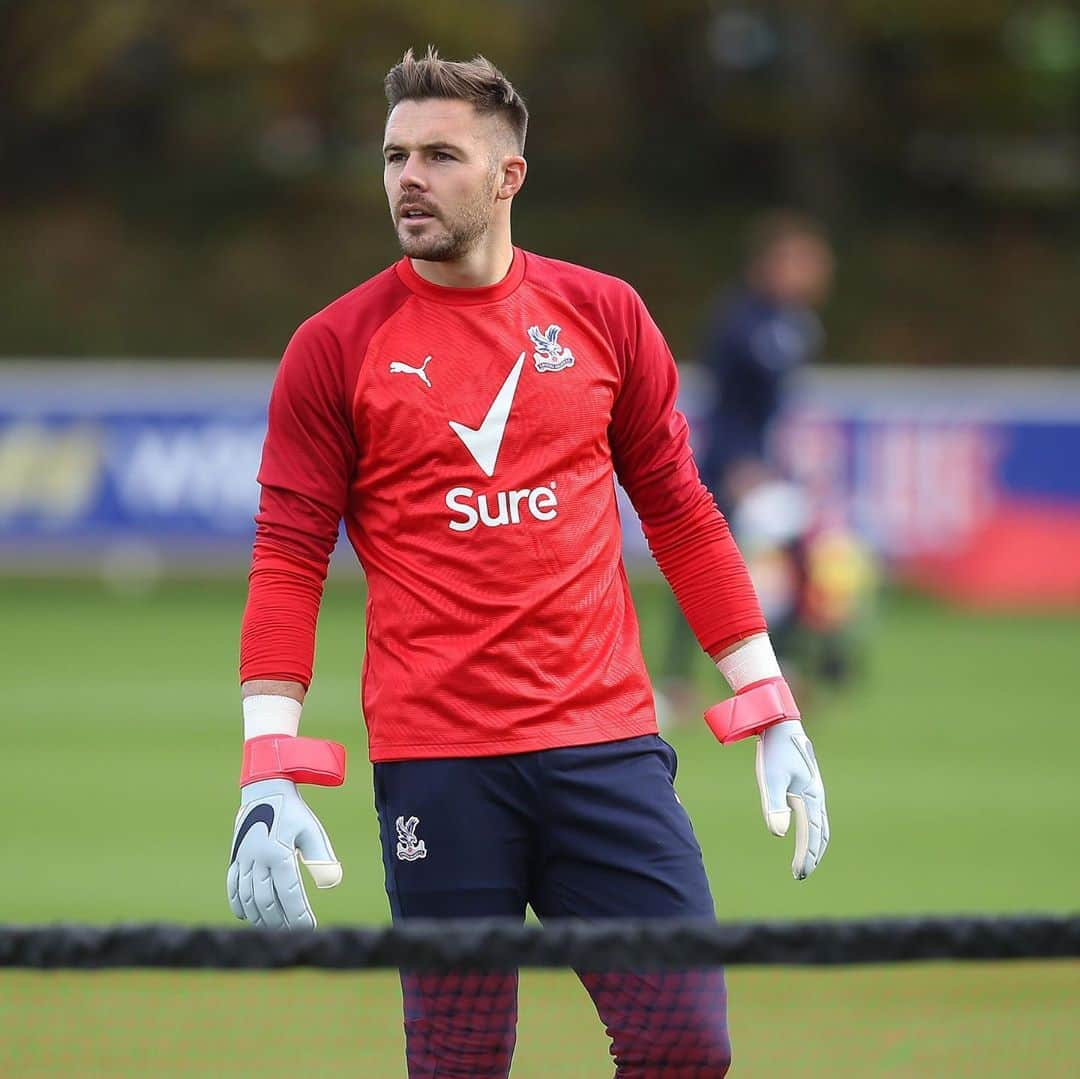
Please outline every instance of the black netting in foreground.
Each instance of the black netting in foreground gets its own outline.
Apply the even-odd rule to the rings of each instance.
[[[430,971],[503,970],[530,967],[609,971],[702,969],[719,965],[837,965],[939,960],[994,960],[1080,957],[1080,915],[1006,917],[956,917],[704,925],[662,921],[586,923],[566,922],[538,926],[486,921],[417,921],[386,928],[335,928],[300,934],[237,928],[188,927],[160,924],[107,927],[72,926],[0,926],[0,966],[45,969],[129,967],[247,969],[306,967],[343,970],[390,968]]]
[[[1074,1018],[1063,1001],[1074,999],[1080,963],[917,963],[910,960],[1052,960],[1080,956],[1080,917],[1026,917],[720,925],[652,923],[563,924],[417,923],[386,929],[329,929],[307,934],[168,926],[0,928],[0,1037],[0,1076],[186,1079],[192,1075],[267,1076],[300,1074],[498,1079],[584,1079],[614,1074],[620,1079],[719,1079],[727,1074],[733,1052],[748,1075],[787,1075],[796,1059],[800,1075],[971,1074],[1055,1074],[1053,1062],[1067,1059]],[[729,1033],[726,967],[739,1005]],[[972,1025],[971,999],[980,1017],[998,1001],[991,1020]],[[815,1068],[806,1055],[817,1045],[828,1050]]]

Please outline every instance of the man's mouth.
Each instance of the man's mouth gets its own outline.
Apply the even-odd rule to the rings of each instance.
[[[404,208],[399,211],[399,219],[409,221],[423,221],[432,219],[435,215],[421,208],[411,207],[409,208]]]

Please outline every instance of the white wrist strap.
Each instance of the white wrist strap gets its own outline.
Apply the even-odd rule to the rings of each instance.
[[[727,655],[716,661],[716,665],[725,678],[734,694],[740,692],[744,687],[770,678],[783,676],[770,639],[766,633],[747,640]]]
[[[298,731],[302,708],[301,702],[289,697],[274,695],[255,695],[243,699],[242,703],[245,740],[271,734],[287,735],[295,737]]]

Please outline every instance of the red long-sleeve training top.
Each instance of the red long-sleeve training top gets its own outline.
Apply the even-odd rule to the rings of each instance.
[[[642,520],[647,540],[702,645],[712,655],[766,627],[753,588],[723,518],[697,476],[684,417],[676,410],[677,374],[670,352],[638,295],[619,279],[515,249],[512,267],[500,284],[478,289],[450,289],[427,283],[404,258],[303,322],[286,349],[271,397],[268,432],[259,477],[262,491],[241,647],[241,679],[310,680],[322,583],[342,518],[368,581],[367,638],[361,693],[372,761],[492,755],[609,741],[656,731],[654,709],[624,568],[613,477],[625,486]]]

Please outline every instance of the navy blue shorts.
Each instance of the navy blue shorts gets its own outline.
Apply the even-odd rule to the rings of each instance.
[[[495,757],[441,759],[383,763],[374,765],[375,801],[379,817],[387,890],[393,917],[523,917],[528,903],[540,918],[713,918],[714,908],[698,842],[674,788],[677,759],[674,749],[658,736],[648,735],[614,742]]]
[[[700,850],[687,815],[675,793],[676,751],[656,735],[600,744],[494,757],[379,763],[373,775],[388,894],[394,921],[416,918],[523,918],[528,904],[541,919],[664,918],[712,920],[715,913]],[[632,1079],[721,1079],[730,1064],[723,971],[709,970],[652,973],[577,971],[610,1037],[617,1076]],[[448,975],[407,972],[402,977],[408,1069],[411,1079],[454,1077],[506,1079],[514,1050],[517,1010],[517,977],[513,972],[476,972]]]

